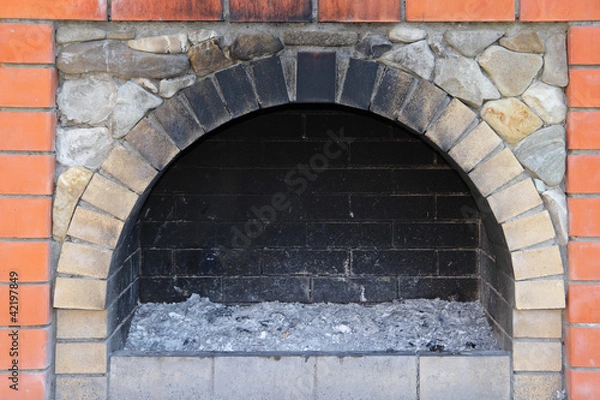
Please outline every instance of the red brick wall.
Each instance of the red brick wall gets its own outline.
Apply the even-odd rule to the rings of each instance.
[[[572,400],[588,399],[600,396],[600,311],[600,245],[597,241],[600,236],[600,26],[574,26],[569,33],[569,42],[570,84],[567,91],[568,99],[571,109],[568,122],[568,146],[570,153],[568,158],[567,189],[570,195],[569,204],[571,221],[570,232],[572,239],[569,245],[570,265],[566,335],[565,340],[567,351],[566,378]],[[600,6],[597,2],[590,7],[589,13],[599,17]],[[564,10],[571,16],[574,10]]]
[[[330,21],[349,22],[456,21],[473,22],[482,21],[573,22],[569,37],[570,84],[567,92],[571,110],[568,122],[568,185],[572,240],[569,246],[570,267],[566,338],[567,357],[566,376],[571,400],[600,398],[600,260],[600,125],[600,21],[600,1],[593,0],[492,0],[407,0],[405,5],[399,0],[318,0],[318,15],[313,15],[313,4],[308,0],[282,1],[230,0],[230,9],[224,11],[221,0],[170,0],[113,0],[111,11],[106,0],[0,0],[0,19],[21,20],[16,23],[0,23],[0,238],[0,298],[9,299],[11,271],[18,275],[19,314],[16,323],[10,320],[9,300],[0,301],[0,369],[0,398],[21,399],[42,399],[49,396],[50,355],[51,351],[50,272],[50,215],[53,187],[54,100],[57,80],[54,68],[54,45],[52,20],[106,20],[110,14],[113,20],[184,20],[213,21],[228,16],[231,21]],[[8,334],[14,330],[19,332],[19,393],[9,389],[6,377],[13,358],[8,356]],[[579,26],[581,22],[591,22],[593,26]]]

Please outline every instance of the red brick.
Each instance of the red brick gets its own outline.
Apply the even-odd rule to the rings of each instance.
[[[600,198],[570,198],[568,201],[570,213],[570,236],[592,237],[596,237],[600,236],[600,224],[597,222],[600,221]]]
[[[51,251],[50,242],[0,242],[0,282],[5,283],[9,282],[11,272],[16,272],[19,281],[27,283],[40,282],[47,282],[50,278],[50,269]]]
[[[594,150],[600,150],[600,112],[581,112],[570,112],[568,116],[567,127],[567,134],[568,148],[571,149]]]
[[[569,155],[567,162],[567,192],[572,193],[586,194],[600,193],[600,155]]]
[[[312,16],[312,6],[310,0],[280,0],[276,1],[268,0],[230,0],[230,19],[234,22],[259,22],[263,21],[278,22],[307,22],[311,20]]]
[[[112,20],[149,21],[214,21],[222,20],[223,9],[222,8],[221,0],[206,0],[202,1],[190,0],[170,0],[166,1],[158,0],[112,0],[111,17]]]
[[[79,20],[107,20],[107,0],[0,0],[0,18],[36,19]]]
[[[52,107],[55,105],[55,94],[57,83],[57,77],[55,69],[45,68],[6,68],[2,67],[0,70],[0,107],[33,107],[37,108]]]
[[[566,368],[565,375],[568,393],[570,400],[588,400],[597,399],[600,392],[600,371],[579,371]]]
[[[21,194],[28,195],[49,195],[53,193],[53,180],[55,161],[54,156],[38,155],[0,155],[0,194],[17,195]]]
[[[569,31],[568,51],[569,59],[569,63],[572,65],[596,65],[600,64],[600,26],[580,26],[576,27],[572,27]]]
[[[56,114],[49,112],[0,112],[0,151],[53,151],[54,145],[56,120]]]
[[[319,0],[319,21],[357,22],[397,22],[401,20],[401,0],[372,0],[368,1],[342,0]]]
[[[600,281],[600,242],[570,242],[568,246],[569,268],[569,279],[575,281],[587,281]]]
[[[443,1],[437,0],[406,0],[406,21],[462,21],[466,22],[487,21],[515,21],[515,0],[447,0]]]
[[[44,329],[18,329],[18,334],[16,337],[18,344],[18,362],[19,370],[30,370],[45,369],[49,364],[49,328]],[[8,349],[12,348],[13,340],[11,334],[15,330],[9,329],[4,329],[0,331],[0,344],[1,348]],[[5,372],[11,367],[13,358],[7,353],[8,357],[0,357],[0,368]]]
[[[569,74],[570,76],[570,82],[567,88],[567,94],[568,102],[571,107],[600,107],[600,69],[586,70],[571,70]]]
[[[567,351],[567,357],[570,367],[594,367],[600,365],[600,328],[590,328],[568,327],[565,331],[565,344]]]
[[[50,64],[54,62],[54,40],[53,35],[54,29],[52,25],[42,24],[0,24],[0,63],[25,63]]]
[[[0,225],[0,238],[49,238],[51,231],[51,212],[52,204],[50,198],[0,198],[0,214],[2,217],[2,222]]]
[[[8,285],[0,286],[0,295],[5,303],[7,311],[0,314],[0,325],[5,326],[15,325],[26,326],[47,325],[51,320],[50,293],[50,285],[29,285],[19,284],[18,289],[18,299],[19,305],[18,309],[17,322],[15,323],[8,311],[8,306],[7,302],[10,295],[10,289]]]
[[[570,323],[591,323],[595,324],[600,323],[600,284],[570,284],[568,292],[566,318]]]
[[[558,21],[595,20],[600,19],[600,3],[596,0],[521,0],[520,16],[520,20],[525,21],[547,21],[551,22]]]
[[[49,392],[49,372],[41,373],[29,373],[27,372],[19,374],[19,382],[18,391],[11,389],[8,383],[10,374],[7,372],[0,373],[0,381],[7,383],[0,386],[0,399],[23,400],[39,400],[46,399]]]

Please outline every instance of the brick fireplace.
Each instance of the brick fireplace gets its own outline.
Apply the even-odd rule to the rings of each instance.
[[[111,369],[123,368],[120,350],[137,300],[153,300],[158,288],[165,288],[162,300],[181,300],[198,288],[219,302],[283,299],[263,288],[286,282],[281,292],[298,295],[289,301],[357,301],[416,297],[477,298],[483,303],[502,349],[510,355],[510,389],[514,399],[552,398],[566,385],[571,399],[589,399],[599,393],[598,350],[598,206],[598,64],[599,10],[593,1],[581,0],[567,6],[554,0],[503,1],[490,4],[385,1],[373,8],[350,2],[304,1],[274,5],[236,1],[150,3],[81,1],[73,2],[23,2],[0,5],[0,78],[0,157],[2,226],[0,248],[2,289],[20,305],[16,318],[2,320],[6,337],[23,350],[3,359],[6,381],[16,377],[19,390],[3,385],[0,394],[13,398],[108,398]],[[301,174],[307,187],[300,197],[288,194],[289,208],[247,244],[232,245],[231,225],[251,237],[252,207],[285,203],[279,189],[264,187],[283,183],[288,172],[312,161],[314,169]],[[415,266],[417,258],[425,270],[397,273],[389,265]],[[328,157],[323,149],[331,140],[343,150],[340,157]],[[186,243],[187,233],[219,240]],[[230,182],[249,182],[231,197]],[[423,378],[430,359],[415,360]],[[223,273],[246,263],[250,270]],[[303,270],[297,271],[290,259],[302,260]],[[459,262],[465,271],[444,269]],[[352,140],[345,152],[341,135]]]

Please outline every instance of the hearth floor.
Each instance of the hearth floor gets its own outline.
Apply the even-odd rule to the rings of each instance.
[[[310,304],[267,302],[248,305],[226,305],[214,303],[197,295],[192,295],[186,302],[169,304],[146,303],[139,306],[134,315],[125,350],[136,352],[316,352],[330,353],[373,352],[397,353],[401,352],[418,353],[462,353],[470,351],[494,351],[499,349],[481,304],[477,302],[452,302],[440,300],[405,300],[371,305],[357,304]]]

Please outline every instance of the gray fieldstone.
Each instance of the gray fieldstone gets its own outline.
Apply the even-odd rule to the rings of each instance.
[[[137,85],[138,84],[144,88],[155,94],[158,94],[159,90],[159,89],[155,81],[145,78],[140,78],[136,80]]]
[[[190,42],[194,45],[196,45],[202,42],[213,39],[214,39],[220,36],[219,35],[216,31],[212,30],[206,30],[203,29],[199,30],[188,33],[188,38]]]
[[[546,52],[544,56],[544,67],[541,78],[544,83],[561,87],[566,87],[569,81],[567,57],[566,39],[564,34],[554,34],[549,37],[546,42]]]
[[[242,34],[237,37],[236,38],[230,48],[231,54],[236,58],[242,60],[250,60],[259,57],[275,54],[282,50],[284,47],[280,39],[270,34],[264,33],[258,33],[254,34]]]
[[[104,30],[96,28],[89,27],[73,26],[62,26],[57,29],[55,38],[58,44],[62,44],[76,42],[83,42],[90,41],[101,40],[106,38],[107,34]]]
[[[189,48],[188,38],[186,34],[178,34],[176,35],[167,35],[143,38],[128,41],[128,46],[133,49],[151,53],[164,54],[179,54],[186,53]]]
[[[542,193],[541,195],[548,211],[550,214],[553,221],[559,242],[562,246],[568,244],[568,212],[566,195],[563,190],[556,188]]]
[[[135,39],[136,35],[134,31],[114,31],[112,32],[108,32],[107,37],[107,39],[116,40],[130,40]]]
[[[202,77],[208,75],[233,64],[233,63],[225,54],[215,39],[211,39],[202,42],[194,46],[189,50],[188,55],[193,69],[198,77]]]
[[[117,87],[111,78],[106,76],[89,76],[84,78],[65,81],[57,97],[57,102],[59,109],[67,119],[81,124],[98,125],[105,121],[109,116],[115,105],[117,96]]]
[[[83,166],[93,170],[98,168],[106,158],[112,147],[113,141],[108,129],[103,127],[86,129],[88,128],[65,129],[58,127],[56,134],[56,146],[57,160],[61,163],[68,166]]]
[[[555,186],[560,184],[565,174],[566,147],[564,127],[556,125],[538,131],[530,135],[519,143],[514,149],[515,155],[524,166],[542,180],[549,186]]]
[[[163,100],[159,97],[148,92],[136,83],[129,81],[119,89],[117,103],[114,110],[113,115],[112,134],[114,138],[122,138],[144,117],[148,110],[155,108],[162,104]]]
[[[495,42],[504,35],[504,31],[489,30],[485,30],[455,30],[447,31],[444,35],[444,37],[451,46],[462,54],[468,57],[474,57],[479,54],[485,49]]]
[[[390,41],[398,43],[411,43],[423,40],[427,37],[427,32],[422,29],[402,26],[398,26],[390,31],[388,35]]]
[[[125,43],[118,41],[107,40],[66,45],[57,56],[57,68],[62,72],[68,74],[77,74],[95,72],[107,72],[125,79],[140,78],[167,78],[181,75],[189,69],[189,61],[185,55],[172,55],[148,53],[132,49]]]
[[[458,98],[475,107],[480,107],[485,100],[497,99],[501,97],[499,92],[490,80],[484,76],[477,62],[468,58],[458,56],[438,60],[435,71],[435,77],[434,82],[451,95]]]
[[[160,81],[159,93],[161,97],[169,98],[176,94],[180,90],[188,87],[192,85],[196,82],[197,78],[195,74],[190,74],[182,77],[175,78],[171,79],[164,79]]]
[[[530,30],[523,30],[513,35],[507,36],[500,39],[500,45],[517,52],[536,53],[543,53],[545,49],[543,42],[537,32]]]
[[[545,84],[541,82],[536,82],[528,88],[522,96],[523,101],[545,122],[550,125],[561,124],[566,118],[567,112],[567,108],[563,91],[558,87]]]
[[[541,68],[543,63],[541,56],[533,54],[519,53],[511,51],[499,46],[492,46],[485,51],[479,58],[479,63],[482,67],[490,76],[502,94],[509,97],[521,95],[528,87]]]
[[[403,46],[389,52],[381,58],[381,61],[388,65],[395,66],[416,74],[427,80],[429,80],[432,76],[435,64],[435,57],[433,53],[425,40]]]
[[[351,31],[335,31],[313,30],[302,31],[297,30],[295,31],[285,31],[284,33],[283,40],[286,45],[296,46],[309,45],[327,47],[335,47],[352,46],[356,44],[358,40],[358,33]]]
[[[393,47],[392,43],[386,38],[382,36],[378,35],[367,35],[354,47],[358,52],[370,58],[377,58],[381,56],[392,49]]]
[[[547,186],[542,180],[538,179],[533,179],[534,183],[535,186],[538,192],[541,193],[545,192],[547,190]]]
[[[540,118],[535,115],[532,110],[523,103],[513,97],[508,99],[503,99],[486,103],[481,110],[481,116],[508,144],[515,144],[523,139],[541,127],[543,124]]]

